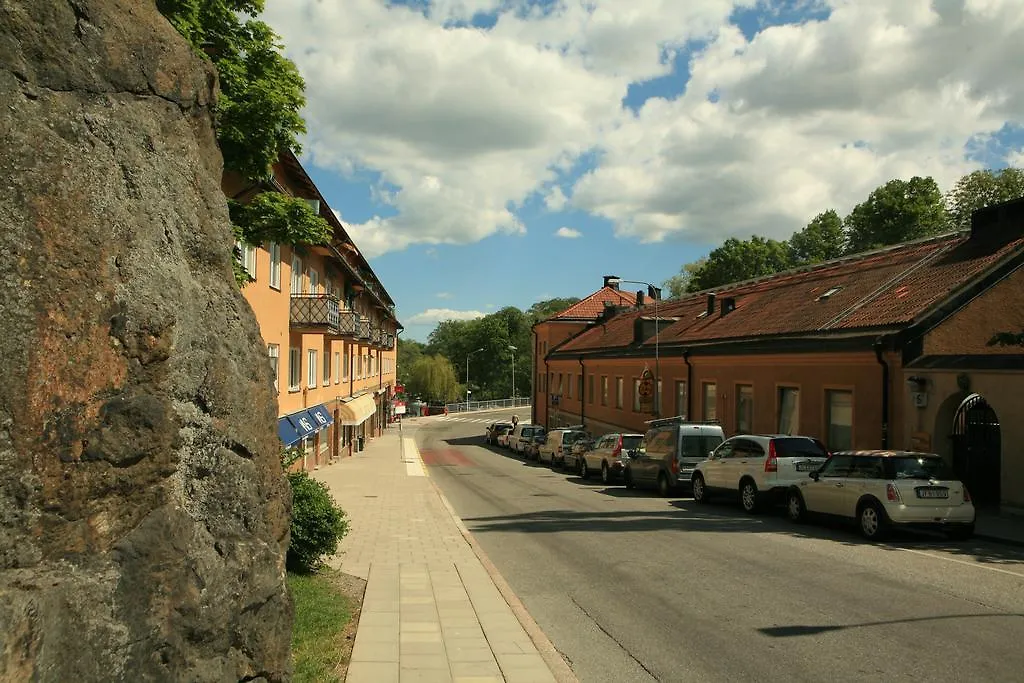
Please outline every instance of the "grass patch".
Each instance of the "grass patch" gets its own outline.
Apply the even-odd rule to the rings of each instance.
[[[342,683],[351,652],[364,582],[332,569],[325,568],[316,573],[306,575],[289,573],[287,580],[294,601],[295,613],[292,640],[294,683]]]

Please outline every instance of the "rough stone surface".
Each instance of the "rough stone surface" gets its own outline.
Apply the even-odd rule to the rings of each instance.
[[[290,496],[278,462],[269,368],[255,319],[233,282],[230,261],[231,238],[211,117],[215,75],[159,14],[151,0],[0,0],[0,375],[0,681],[287,681],[292,610],[283,575]]]

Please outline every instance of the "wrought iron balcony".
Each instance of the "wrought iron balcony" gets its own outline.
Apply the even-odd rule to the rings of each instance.
[[[346,337],[355,337],[357,333],[357,322],[358,316],[351,310],[342,310],[339,300],[334,295],[318,294],[297,294],[290,297],[290,326],[294,329],[319,331],[328,334]]]
[[[368,317],[362,316],[359,320],[359,324],[357,334],[358,338],[364,340],[370,340],[372,337],[372,326]]]
[[[390,333],[386,333],[383,340],[382,345],[384,349],[389,350],[393,349],[395,346],[396,336]]]
[[[357,313],[351,310],[341,310],[339,317],[338,336],[353,338],[357,337],[359,324],[359,317]]]

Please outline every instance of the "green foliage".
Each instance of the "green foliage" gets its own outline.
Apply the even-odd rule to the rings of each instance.
[[[324,484],[310,477],[306,471],[287,473],[293,497],[290,542],[286,561],[289,570],[301,573],[316,571],[322,566],[323,558],[335,554],[339,543],[347,533],[347,521],[344,511],[337,506],[328,489]],[[282,462],[290,455],[282,455]]]
[[[455,370],[451,362],[443,355],[422,355],[410,369],[407,389],[411,394],[419,396],[429,402],[450,402],[458,400],[462,397],[462,388],[458,381]]]
[[[352,616],[352,603],[341,589],[338,573],[332,570],[326,570],[313,574],[288,574],[287,581],[294,605],[294,618],[292,634],[293,683],[341,683],[336,674],[345,630]]]
[[[963,176],[946,195],[945,202],[954,227],[964,230],[969,229],[971,224],[971,215],[974,211],[991,205],[1024,197],[1024,170],[1015,168],[1006,168],[998,171],[980,170]]]
[[[229,200],[229,211],[232,222],[238,229],[238,238],[248,244],[257,245],[273,242],[281,244],[324,244],[328,242],[332,233],[330,225],[303,200],[276,192],[262,192],[246,204]]]
[[[698,273],[707,263],[707,257],[703,257],[695,262],[684,264],[680,269],[678,274],[667,279],[663,283],[663,288],[667,291],[668,295],[665,299],[677,299],[683,296],[690,291],[688,288],[696,273]]]
[[[406,391],[411,394],[415,394],[411,387],[410,383],[411,369],[420,358],[422,358],[425,352],[426,345],[415,340],[399,338],[397,344],[397,370],[398,380],[406,387]]]
[[[950,229],[950,224],[941,193],[934,179],[915,176],[908,181],[897,179],[888,182],[873,191],[865,201],[855,207],[845,221],[847,236],[847,253],[856,253],[938,234]]]
[[[295,65],[281,54],[277,37],[268,25],[254,18],[264,9],[264,0],[157,0],[157,7],[176,29],[199,51],[207,55],[217,68],[221,91],[217,106],[217,133],[226,169],[235,171],[250,179],[265,178],[282,149],[298,150],[297,136],[306,131],[300,112],[305,103],[304,83]]]
[[[805,228],[793,234],[788,242],[790,261],[794,265],[812,264],[842,257],[845,238],[841,219],[836,211],[831,209],[820,214],[810,221]]]
[[[772,274],[788,268],[791,264],[787,243],[752,235],[749,240],[728,239],[719,247],[710,253],[705,264],[695,271],[687,286],[690,292],[694,292],[748,279]]]
[[[571,306],[580,301],[580,299],[575,297],[569,297],[567,298],[555,298],[542,301],[535,303],[526,311],[526,315],[535,322],[548,318],[567,309]]]

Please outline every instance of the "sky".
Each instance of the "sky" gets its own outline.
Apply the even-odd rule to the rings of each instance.
[[[510,305],[525,309],[544,298],[586,296],[601,287],[603,274],[659,284],[730,237],[787,238],[819,213],[834,207],[842,216],[888,179],[930,174],[944,191],[971,169],[1024,165],[1024,39],[1024,1],[1009,0],[268,0],[263,18],[275,29],[306,81],[306,124],[301,160],[394,300],[407,337],[424,341],[440,319],[472,319]]]

